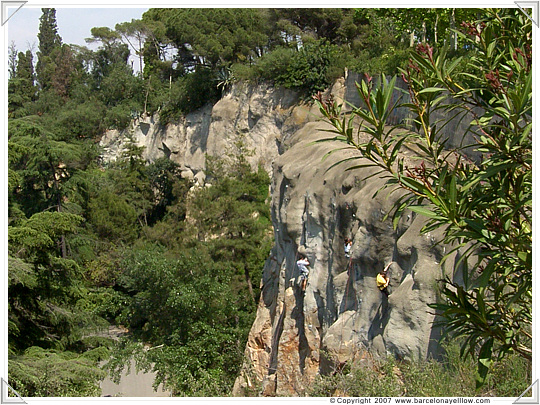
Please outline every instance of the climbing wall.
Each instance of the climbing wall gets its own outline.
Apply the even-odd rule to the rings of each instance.
[[[263,272],[261,301],[246,349],[246,360],[243,373],[236,382],[234,393],[242,396],[247,386],[246,374],[250,376],[248,387],[264,395],[303,396],[318,373],[331,373],[349,361],[366,355],[416,359],[439,355],[438,330],[433,328],[433,317],[428,305],[436,300],[436,280],[442,277],[444,270],[440,264],[444,247],[436,245],[439,235],[420,233],[424,221],[411,213],[404,216],[396,229],[386,217],[400,193],[377,192],[386,181],[368,168],[346,171],[347,165],[333,166],[338,160],[353,156],[354,151],[346,150],[323,159],[327,152],[343,145],[334,143],[312,144],[327,133],[321,131],[325,124],[313,121],[296,133],[290,147],[274,164],[271,207],[276,242]],[[299,253],[305,254],[311,263],[308,284],[304,294],[293,282],[300,276],[296,264]],[[390,261],[390,296],[386,297],[376,286],[376,274]],[[346,236],[353,240],[350,258],[345,256],[343,241]]]

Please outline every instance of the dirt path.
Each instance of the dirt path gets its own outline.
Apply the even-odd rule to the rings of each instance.
[[[161,384],[155,392],[152,386],[156,375],[154,372],[135,372],[135,361],[131,360],[131,373],[128,375],[125,368],[121,375],[120,383],[116,384],[108,377],[102,381],[101,385],[102,391],[102,396],[121,397],[167,397],[171,396],[171,391],[164,391]]]
[[[131,372],[127,374],[127,366],[122,373],[119,384],[114,383],[108,376],[101,383],[102,397],[170,397],[172,392],[163,390],[162,384],[159,386],[157,391],[154,391],[153,384],[155,379],[156,373],[152,372],[136,372],[135,361],[132,359],[130,368]],[[98,335],[108,337],[116,340],[122,336],[127,334],[128,330],[121,326],[111,325],[108,330]]]

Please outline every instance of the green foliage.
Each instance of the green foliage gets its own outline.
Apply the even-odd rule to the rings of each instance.
[[[107,367],[117,376],[125,364],[133,357],[141,368],[153,366],[158,375],[155,385],[163,382],[178,395],[200,396],[228,394],[241,365],[244,343],[253,320],[260,273],[271,243],[270,221],[267,203],[269,179],[263,169],[253,172],[245,160],[244,149],[240,142],[237,146],[238,155],[231,153],[227,159],[209,159],[207,166],[212,186],[193,190],[185,203],[187,188],[176,177],[174,164],[163,159],[146,169],[159,196],[171,195],[170,205],[165,206],[166,215],[152,227],[145,228],[146,238],[160,241],[166,248],[147,243],[126,250],[118,267],[120,271],[115,285],[125,293],[126,302],[115,320],[129,328],[135,338],[154,345],[144,356],[139,356],[138,349],[128,342],[121,342],[115,349],[115,357]],[[189,212],[189,226],[177,222],[182,212]],[[183,191],[184,195],[174,191],[175,185]],[[159,235],[166,230],[167,235]]]
[[[33,249],[39,250],[40,254],[46,248],[54,247],[54,240],[58,238],[65,233],[74,232],[82,220],[82,218],[73,214],[58,212],[43,212],[34,214],[29,220],[9,228],[9,241],[14,250],[24,246],[27,251],[25,255],[30,255]]]
[[[27,288],[33,288],[37,287],[37,278],[32,266],[21,259],[16,257],[8,256],[8,285],[11,286],[20,285]]]
[[[53,8],[41,8],[42,14],[40,18],[40,27],[38,35],[39,45],[39,51],[41,55],[46,56],[50,55],[53,51],[55,49],[61,45],[61,38],[58,33],[56,18],[56,10]]]
[[[325,39],[334,44],[346,44],[355,36],[357,27],[354,21],[355,9],[337,8],[273,8],[268,11],[271,24],[275,36],[279,36],[283,42],[292,45],[296,45],[299,41],[303,42],[307,42],[311,39],[321,40]]]
[[[62,210],[62,203],[63,185],[76,170],[83,155],[83,151],[79,145],[56,140],[56,134],[52,133],[45,128],[33,116],[12,121],[9,127],[9,133],[11,146],[9,150],[17,152],[10,156],[10,169],[15,173],[18,180],[17,186],[12,189],[11,201],[18,204],[30,215],[53,207],[60,211]]]
[[[151,226],[163,218],[166,213],[168,207],[177,201],[180,196],[179,194],[185,195],[190,182],[180,178],[180,166],[167,158],[159,158],[146,167],[146,174],[150,183],[153,193],[154,206],[148,217],[148,222]]]
[[[71,344],[78,339],[79,323],[84,316],[73,309],[75,302],[84,294],[80,281],[80,268],[73,260],[58,257],[58,242],[64,235],[75,231],[82,219],[76,215],[57,212],[43,212],[35,214],[29,219],[9,228],[8,233],[10,255],[9,264],[9,344],[11,348],[22,347],[31,344],[41,344],[49,347],[54,346],[64,347]]]
[[[104,85],[103,80],[119,67],[125,69],[129,54],[129,49],[127,45],[123,44],[120,40],[120,34],[107,27],[95,27],[91,29],[92,37],[86,40],[90,42],[101,42],[101,45],[93,55],[93,64],[92,75],[98,88],[104,89]]]
[[[110,106],[118,104],[123,104],[127,101],[131,102],[133,106],[142,104],[143,84],[141,80],[134,76],[130,68],[122,64],[116,64],[111,70],[109,74],[104,77],[102,81],[102,86],[101,97],[106,106]]]
[[[167,122],[177,119],[181,116],[200,108],[208,103],[218,101],[220,93],[217,85],[218,81],[213,70],[201,67],[186,75],[174,83],[169,92],[168,99],[160,113],[160,121]]]
[[[351,71],[360,72],[372,75],[376,75],[381,73],[390,74],[395,74],[400,68],[404,68],[407,64],[409,59],[410,49],[391,46],[383,49],[376,55],[372,56],[372,50],[363,49],[359,51],[356,57],[351,59],[348,65]]]
[[[461,35],[474,51],[466,63],[471,66],[463,74],[455,69],[461,60],[450,61],[446,58],[447,47],[437,51],[428,45],[419,45],[402,77],[408,83],[410,100],[400,105],[414,113],[413,125],[418,132],[398,131],[396,126],[387,127],[388,116],[396,105],[392,100],[395,79],[374,89],[370,78],[357,86],[366,107],[355,109],[349,119],[340,117],[340,108],[332,101],[318,100],[321,112],[332,125],[337,136],[331,139],[347,143],[346,149],[357,150],[360,154],[346,161],[361,160],[353,169],[368,166],[376,167],[389,178],[386,187],[399,188],[408,191],[396,204],[395,221],[407,208],[427,217],[428,222],[422,231],[427,232],[440,228],[444,234],[443,242],[453,247],[449,255],[459,250],[461,259],[456,264],[456,274],[462,275],[463,283],[446,279],[442,291],[445,302],[432,305],[443,317],[446,332],[464,338],[462,352],[478,358],[478,386],[484,384],[493,361],[514,352],[531,361],[532,239],[532,114],[531,21],[518,10],[504,9],[488,9],[482,19],[464,26],[467,31]],[[477,144],[467,145],[461,150],[446,151],[446,140],[441,137],[441,130],[455,117],[469,120],[470,125],[463,137],[469,132],[476,138]],[[415,167],[401,155],[404,145],[415,150],[422,162]],[[353,120],[356,115],[363,120],[358,132],[368,134],[367,142],[353,132]],[[471,161],[463,151],[467,147],[480,157],[476,162]],[[435,112],[442,112],[442,119],[435,120]]]
[[[501,361],[497,361],[481,390],[476,389],[476,376],[477,372],[474,361],[470,358],[461,358],[459,345],[456,341],[452,343],[444,342],[445,354],[441,360],[397,362],[394,358],[380,359],[370,359],[362,364],[347,365],[343,370],[337,371],[331,375],[319,376],[307,393],[311,396],[393,397],[407,396],[414,397],[472,397],[476,396],[517,397],[527,389],[531,376],[530,363],[516,355],[511,355]]]
[[[265,23],[261,9],[207,8],[171,8],[167,9],[151,9],[143,15],[143,22],[160,21],[164,24],[167,36],[175,45],[179,52],[177,57],[182,64],[191,68],[197,65],[201,65],[214,68],[219,65],[232,62],[249,60],[266,44]]]
[[[68,45],[63,45],[52,52],[51,54],[51,58],[54,64],[54,70],[51,75],[50,80],[52,89],[63,99],[67,100],[70,95],[71,89],[78,80],[82,72],[82,67],[78,60],[75,57],[72,47]]]
[[[31,51],[26,51],[26,53],[20,52],[19,51],[15,73],[8,82],[9,106],[8,115],[13,116],[16,110],[22,108],[24,104],[34,100],[36,96],[35,77],[33,63],[33,56]]]
[[[285,77],[288,68],[295,53],[295,50],[291,48],[281,47],[277,47],[272,51],[267,53],[258,59],[257,60],[255,66],[251,69],[256,72],[254,76],[270,81],[277,80],[278,77]],[[250,79],[250,76],[245,78]]]
[[[89,221],[94,227],[99,237],[111,240],[132,241],[137,235],[137,213],[134,207],[129,204],[123,197],[111,192],[103,192],[91,200],[88,207],[89,211]]]
[[[241,317],[236,295],[231,294],[227,267],[211,259],[204,249],[190,249],[175,258],[166,258],[162,249],[150,246],[127,254],[122,265],[123,271],[118,284],[132,297],[119,318],[136,336],[155,345],[164,345],[148,351],[146,360],[155,363],[154,369],[159,372],[156,384],[164,381],[180,395],[200,395],[190,383],[203,384],[205,376],[211,375],[218,376],[229,389],[241,364],[241,343],[245,338],[253,317]],[[118,370],[123,367],[122,363],[112,363],[108,366]],[[123,353],[128,359],[133,353]]]
[[[398,382],[395,374],[395,359],[389,358],[385,360],[375,361],[369,367],[355,366],[349,367],[349,370],[341,371],[329,376],[319,376],[309,391],[309,396],[331,396],[335,395],[344,396],[353,396],[358,397],[362,396],[379,397],[399,397],[402,393],[402,388]]]
[[[42,8],[42,15],[40,18],[40,23],[38,35],[39,44],[38,59],[36,66],[37,79],[41,88],[46,89],[51,87],[51,78],[55,68],[52,56],[53,52],[59,48],[62,45],[61,38],[58,33],[56,18],[56,10],[53,8]]]
[[[338,52],[338,48],[329,44],[325,41],[309,43],[293,54],[290,60],[285,73],[278,75],[275,79],[276,83],[287,88],[299,89],[309,95],[326,89],[334,78],[329,75],[330,66],[333,60],[337,59]]]
[[[9,368],[8,383],[23,397],[64,397],[99,396],[101,392],[99,384],[106,374],[96,366],[98,362],[107,356],[107,350],[103,347],[98,348],[81,355],[70,352],[60,352],[52,350],[46,350],[35,346],[27,348],[24,354],[10,357],[8,362]]]
[[[60,139],[65,141],[81,139],[95,139],[102,134],[105,127],[103,124],[103,116],[111,111],[106,110],[106,106],[96,100],[86,100],[85,102],[79,103],[66,103],[56,116],[57,132]]]
[[[272,239],[270,215],[267,204],[269,181],[267,173],[260,167],[257,172],[252,172],[246,160],[247,151],[242,142],[235,144],[236,149],[226,159],[207,159],[207,173],[211,180],[212,187],[202,189],[195,193],[188,203],[188,209],[193,220],[199,241],[205,241],[210,248],[213,260],[228,262],[235,269],[238,282],[244,278],[253,301],[256,302],[256,293],[261,275],[262,265],[269,251]]]
[[[76,305],[77,309],[91,315],[97,319],[103,319],[112,324],[116,324],[117,320],[124,309],[129,302],[129,298],[126,294],[111,287],[96,287],[88,290],[88,294],[82,299],[78,301]],[[87,342],[88,338],[82,338],[81,342],[85,347],[90,345],[91,342]],[[114,287],[117,287],[115,283]]]

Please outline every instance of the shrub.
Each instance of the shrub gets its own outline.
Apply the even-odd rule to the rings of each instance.
[[[89,202],[89,223],[94,226],[97,233],[101,238],[106,238],[110,240],[133,240],[137,235],[137,230],[136,226],[137,220],[137,214],[134,208],[121,197],[111,192],[103,192]]]
[[[56,131],[61,140],[88,139],[93,139],[100,135],[104,129],[103,122],[103,115],[107,113],[105,106],[100,102],[96,100],[89,100],[81,104],[68,103],[58,112],[57,119]]]
[[[255,68],[258,77],[271,81],[279,81],[279,77],[285,77],[288,73],[289,66],[296,52],[294,49],[288,48],[280,47],[269,53],[266,54],[257,61]]]
[[[363,364],[351,364],[346,366],[343,371],[327,376],[319,376],[308,392],[310,396],[341,396],[345,395],[359,397],[364,396],[379,397],[383,396],[450,397],[496,396],[501,397],[518,397],[528,386],[531,376],[530,363],[516,355],[509,356],[495,364],[486,384],[481,390],[476,390],[476,377],[477,373],[475,361],[471,358],[461,358],[459,342],[450,342],[442,343],[445,351],[442,361],[429,360],[396,362],[393,358],[381,359],[373,359]]]
[[[169,100],[165,104],[161,112],[160,117],[161,121],[165,123],[177,119],[186,114],[204,106],[205,104],[217,101],[220,96],[220,92],[217,86],[217,80],[213,71],[207,68],[200,67],[172,84],[169,94]]]
[[[368,50],[359,51],[357,56],[352,60],[349,66],[351,70],[362,73],[366,73],[371,75],[375,75],[383,73],[392,75],[397,73],[400,68],[404,68],[407,64],[410,52],[410,48],[402,49],[391,47],[381,55],[375,56],[371,55]]]
[[[22,356],[12,356],[9,360],[9,384],[22,396],[40,397],[45,396],[95,396],[100,394],[99,382],[105,377],[105,373],[97,367],[96,363],[106,355],[106,350],[102,347],[94,350],[86,356],[68,352],[59,352],[52,350],[47,350],[34,346],[27,349]]]
[[[275,80],[277,85],[283,85],[284,87],[299,90],[306,93],[306,95],[311,95],[319,91],[325,90],[331,83],[331,79],[329,75],[330,68],[335,62],[338,55],[338,47],[331,45],[324,41],[316,41],[307,44],[297,52],[293,54],[285,72],[277,76]]]

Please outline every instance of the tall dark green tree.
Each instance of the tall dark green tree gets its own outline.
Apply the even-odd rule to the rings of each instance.
[[[42,8],[42,15],[40,18],[40,23],[38,35],[39,44],[38,59],[36,67],[37,77],[39,84],[42,89],[48,88],[50,85],[50,78],[55,68],[52,53],[62,45],[62,40],[58,32],[56,17],[56,10],[53,8]]]
[[[27,49],[26,53],[19,52],[15,70],[13,75],[8,82],[8,91],[9,95],[8,108],[9,114],[12,115],[17,109],[22,107],[26,103],[32,101],[35,97],[36,93],[34,67],[33,66],[33,57],[31,51]]]
[[[49,56],[53,50],[60,46],[62,42],[61,38],[58,32],[56,17],[56,10],[53,8],[42,8],[42,15],[40,18],[40,25],[38,34],[39,46],[39,53],[43,56]]]

